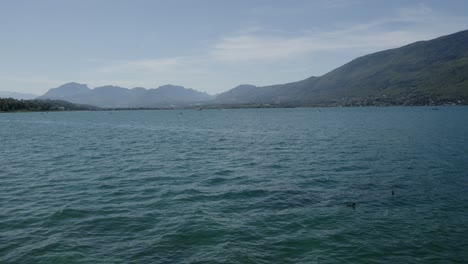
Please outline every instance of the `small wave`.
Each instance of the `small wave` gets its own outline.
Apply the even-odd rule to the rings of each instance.
[[[233,174],[236,171],[230,170],[219,170],[221,171],[216,171],[214,174],[216,175],[225,176]]]
[[[53,213],[50,217],[51,220],[65,220],[70,219],[83,218],[88,216],[92,214],[92,212],[91,211],[76,209],[67,208],[65,209],[59,210]]]
[[[206,185],[209,186],[214,186],[223,184],[227,182],[229,180],[225,178],[215,177],[217,178],[212,178],[205,181]]]

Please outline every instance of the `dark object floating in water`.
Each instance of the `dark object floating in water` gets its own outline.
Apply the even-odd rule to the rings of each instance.
[[[346,206],[351,207],[354,209],[355,209],[356,203],[354,202],[350,202],[346,203]]]
[[[395,193],[392,189],[392,195],[395,195]]]

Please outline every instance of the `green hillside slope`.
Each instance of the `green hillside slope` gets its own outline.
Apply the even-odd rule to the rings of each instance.
[[[239,103],[251,103],[255,102],[302,105],[410,105],[455,104],[468,104],[468,30],[427,41],[422,41],[398,48],[375,53],[358,58],[320,77],[312,77],[302,81],[280,85],[265,87],[257,87],[239,95],[232,90],[218,96],[219,101],[235,101]],[[237,94],[235,100],[230,99],[230,94]]]

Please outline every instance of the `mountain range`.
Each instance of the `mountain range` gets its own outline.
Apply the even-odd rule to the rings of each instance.
[[[206,102],[212,99],[211,95],[191,89],[188,89],[181,86],[167,85],[161,86],[155,89],[147,89],[140,87],[129,89],[116,86],[103,86],[90,89],[87,85],[71,82],[50,90],[46,93],[37,99],[51,99],[68,101],[73,103],[93,105],[105,108],[118,108],[157,107],[181,107],[193,104]]]
[[[192,105],[266,105],[289,106],[355,106],[378,105],[427,105],[450,104],[468,104],[468,30],[426,41],[420,41],[399,48],[382,51],[360,57],[322,76],[309,78],[296,82],[261,87],[245,84],[215,96],[179,86],[167,85],[154,89],[137,88],[129,89],[116,86],[104,86],[90,89],[86,84],[70,83],[51,89],[37,99],[56,99],[108,108],[156,107],[184,107]]]

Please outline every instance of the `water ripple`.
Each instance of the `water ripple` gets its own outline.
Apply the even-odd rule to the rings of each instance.
[[[93,112],[0,114],[0,263],[416,263],[462,263],[467,259],[468,211],[468,161],[468,107],[441,107],[439,112],[422,107],[396,107],[390,108],[302,109],[252,109],[220,111],[168,111],[119,111],[110,116],[104,112]]]

